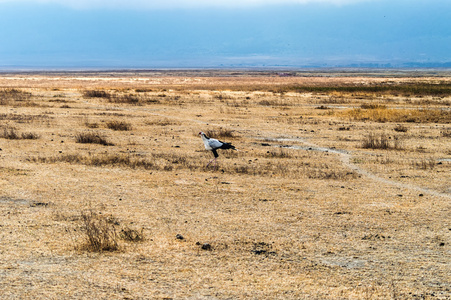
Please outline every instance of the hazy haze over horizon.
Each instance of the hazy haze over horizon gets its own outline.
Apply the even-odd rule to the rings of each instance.
[[[362,0],[256,0],[229,1],[183,0],[152,1],[134,0],[125,1],[83,0],[0,0],[0,67],[68,68],[73,67],[149,68],[180,67],[250,67],[281,66],[294,67],[309,66],[328,67],[352,65],[400,65],[408,63],[425,64],[446,64],[451,62],[451,0],[410,1]]]

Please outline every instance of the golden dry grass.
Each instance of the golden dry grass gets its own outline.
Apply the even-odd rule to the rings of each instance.
[[[343,116],[348,116],[350,119],[364,121],[368,120],[372,121],[385,123],[385,122],[418,123],[436,123],[447,124],[451,122],[451,110],[434,109],[424,108],[394,109],[388,109],[385,107],[377,107],[374,109],[353,109],[343,112]]]
[[[406,299],[451,299],[451,230],[450,217],[451,183],[450,95],[425,95],[429,88],[412,95],[405,94],[410,89],[350,92],[350,87],[365,85],[408,85],[449,84],[449,77],[323,77],[278,77],[271,73],[205,74],[199,71],[190,73],[121,73],[1,74],[0,79],[0,131],[14,129],[18,137],[23,133],[33,133],[38,139],[0,137],[0,225],[1,255],[0,284],[2,299]],[[203,131],[235,145],[238,151],[220,152],[217,169],[204,167],[213,155],[204,150],[198,131]],[[390,147],[363,148],[365,140],[370,135],[384,138]],[[95,138],[88,143],[77,143],[79,136]],[[105,143],[92,142],[96,137],[104,138]]]

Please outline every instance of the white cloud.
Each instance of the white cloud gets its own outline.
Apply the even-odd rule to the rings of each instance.
[[[174,8],[196,8],[205,7],[209,8],[214,7],[246,7],[272,5],[293,4],[300,4],[319,3],[337,5],[342,5],[353,4],[362,2],[377,1],[381,0],[0,0],[0,4],[8,2],[19,3],[19,2],[26,3],[55,4],[80,9],[100,8],[147,9]]]

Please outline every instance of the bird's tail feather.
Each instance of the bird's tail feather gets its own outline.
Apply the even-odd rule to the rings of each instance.
[[[231,144],[227,143],[223,143],[223,145],[219,148],[224,149],[229,149],[236,150],[235,146],[234,146]]]

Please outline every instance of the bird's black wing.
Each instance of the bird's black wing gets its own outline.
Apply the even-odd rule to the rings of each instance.
[[[223,144],[218,148],[223,149],[229,149],[236,150],[235,147],[234,145],[233,147],[233,145],[229,143],[221,142]]]

